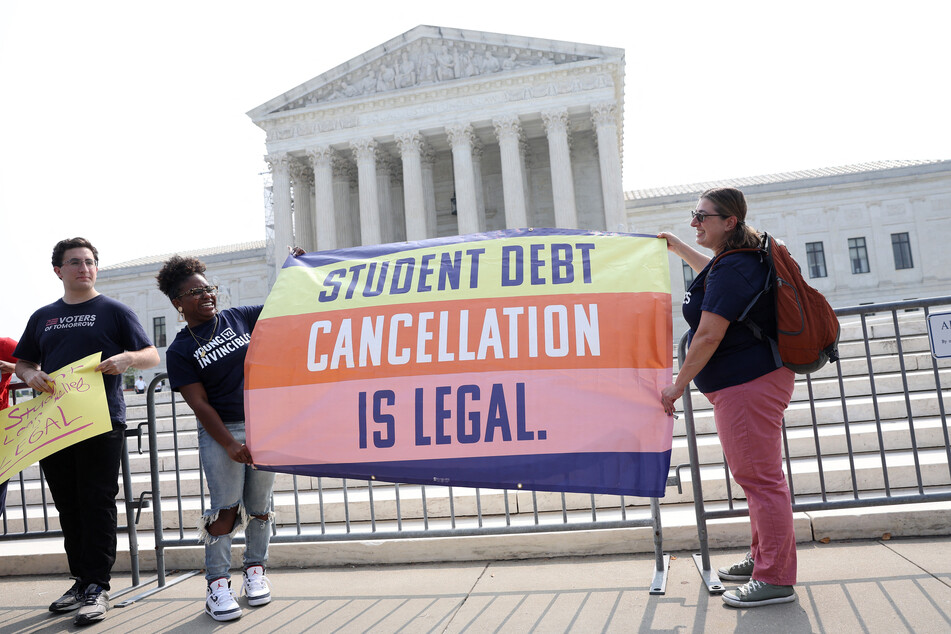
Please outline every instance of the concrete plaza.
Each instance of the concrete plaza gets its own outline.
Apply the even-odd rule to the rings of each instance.
[[[732,609],[706,591],[689,551],[672,553],[665,595],[649,595],[654,563],[653,555],[643,554],[501,561],[269,570],[274,599],[269,606],[248,609],[245,598],[238,598],[245,612],[241,619],[224,625],[203,614],[204,579],[200,574],[126,607],[111,609],[103,622],[84,629],[113,632],[201,632],[218,630],[260,632],[654,632],[942,632],[951,630],[951,537],[920,538],[799,544],[798,602],[744,610]],[[0,577],[0,632],[55,632],[76,630],[70,615],[51,614],[46,607],[70,585],[66,577],[43,576]],[[731,563],[744,553],[733,549],[712,552],[713,567]],[[115,589],[126,587],[131,579],[123,572],[112,581]]]

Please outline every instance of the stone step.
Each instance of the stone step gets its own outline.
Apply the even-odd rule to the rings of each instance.
[[[951,486],[951,476],[944,448],[936,449],[918,450],[918,457],[923,485],[930,488]],[[848,456],[827,456],[821,460],[822,474],[827,494],[849,493],[854,490]],[[885,460],[888,470],[889,487],[898,489],[917,487],[914,451],[894,451],[886,454]],[[704,501],[724,500],[730,498],[739,499],[743,497],[742,489],[731,479],[731,490],[728,495],[723,465],[710,464],[700,468]],[[857,486],[860,493],[885,488],[881,456],[877,451],[855,455],[854,460]],[[797,495],[821,495],[819,461],[814,457],[791,459],[793,475],[791,485]],[[686,502],[692,496],[689,469],[682,472],[684,492],[669,496],[673,502]]]
[[[816,453],[816,435],[824,457],[848,454],[850,441],[853,452],[861,453],[879,450],[879,424],[869,421],[849,424],[849,435],[843,423],[821,425],[814,430],[811,426],[788,428],[786,433],[789,455],[793,457],[814,457]],[[915,445],[920,448],[941,448],[945,446],[944,429],[940,417],[920,417],[914,420]],[[910,449],[913,445],[908,419],[888,420],[880,424],[883,443],[888,451]],[[697,437],[699,464],[722,463],[722,449],[716,433]],[[686,437],[677,437],[673,441],[671,465],[690,463]]]
[[[374,537],[369,526],[353,523],[351,532],[365,534],[366,538],[338,541],[334,533],[321,537],[319,527],[306,527],[303,534],[314,534],[314,542],[305,544],[271,542],[269,563],[272,568],[288,568],[457,561],[653,552],[653,530],[650,526],[627,528],[590,530],[554,530],[538,533],[456,537],[382,540]],[[822,539],[880,539],[885,532],[893,537],[935,535],[944,535],[951,520],[951,503],[937,502],[833,511],[796,512],[793,519],[797,542],[806,543]],[[6,542],[0,552],[0,574],[60,574],[68,568],[60,537]],[[699,547],[693,504],[665,504],[661,509],[664,551],[693,551]],[[708,543],[711,549],[747,547],[749,542],[749,522],[745,517],[708,522]],[[203,568],[203,551],[193,530],[185,532],[184,546],[165,550],[166,570],[190,570]],[[153,571],[156,565],[153,534],[149,531],[138,531],[140,571]],[[116,572],[130,571],[128,536],[120,532]],[[539,515],[539,524],[559,526],[563,516],[558,512]],[[236,544],[232,550],[232,567],[240,568],[242,547]],[[294,527],[278,530],[278,535],[296,535]],[[377,533],[391,529],[391,524],[377,523]],[[709,505],[711,511],[726,507],[722,502]],[[484,525],[490,526],[498,522],[498,518],[486,518]],[[570,517],[591,518],[589,513],[572,513]],[[403,530],[413,530],[417,527],[405,522]]]
[[[375,483],[371,488],[361,481],[349,481],[353,484],[346,489],[299,490],[300,506],[295,508],[293,492],[277,490],[274,497],[279,525],[320,523],[333,524],[349,521],[371,521],[370,496],[374,497],[372,515],[379,521],[397,521],[397,491],[400,515],[405,519],[421,519],[423,515],[423,486]],[[478,498],[474,489],[453,487],[451,501],[448,487],[427,486],[425,509],[430,518],[449,518],[453,512],[457,518],[474,517],[480,512],[485,516],[504,514],[506,498],[512,515],[561,510],[590,510],[593,498],[595,509],[621,508],[621,496],[554,493],[481,489]],[[181,510],[173,499],[163,498],[163,524],[166,528],[191,527],[196,525],[201,514],[202,502],[198,496],[183,494]],[[919,449],[918,454],[924,486],[948,486],[951,482],[945,449]],[[913,452],[906,450],[892,450],[885,456],[891,488],[914,487],[917,483]],[[732,490],[728,492],[722,465],[708,464],[700,469],[705,501],[742,498],[742,490],[731,481]],[[885,487],[880,454],[876,452],[856,453],[855,462],[856,478],[860,492]],[[823,456],[822,466],[826,489],[830,493],[848,492],[853,489],[850,465],[846,456]],[[793,485],[796,492],[802,494],[820,494],[819,463],[813,456],[792,458]],[[689,503],[693,501],[689,469],[682,472],[683,492],[669,487],[663,503]],[[10,506],[7,514],[9,532],[22,532],[22,510]],[[42,526],[42,508],[37,505],[27,506],[27,515],[32,531]],[[625,508],[643,507],[649,501],[643,498],[624,497]],[[150,527],[153,517],[152,508],[141,512],[140,529]],[[50,526],[54,529],[59,526],[51,504],[48,508]],[[125,507],[119,504],[120,523],[124,523]],[[190,474],[192,481],[197,481],[197,474]]]

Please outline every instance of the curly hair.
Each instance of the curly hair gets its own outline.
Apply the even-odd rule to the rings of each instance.
[[[60,240],[54,247],[52,254],[51,260],[53,267],[62,267],[65,251],[76,248],[88,248],[92,253],[97,266],[99,261],[98,252],[96,248],[86,238],[79,237]]]
[[[206,270],[206,265],[195,257],[183,257],[175,255],[164,263],[156,277],[160,291],[173,300],[179,294],[180,286],[185,280],[194,275],[203,275]]]

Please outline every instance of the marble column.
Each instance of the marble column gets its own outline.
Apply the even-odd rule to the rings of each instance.
[[[397,234],[392,202],[392,189],[391,185],[392,169],[390,157],[382,150],[378,148],[376,158],[377,189],[379,208],[382,241],[387,243],[397,241]]]
[[[501,162],[503,193],[503,200],[506,228],[524,228],[529,226],[526,207],[523,167],[523,163],[519,145],[521,134],[521,126],[517,116],[513,115],[493,120],[494,130],[499,141]]]
[[[391,177],[392,209],[395,232],[395,240],[401,242],[406,240],[406,225],[404,201],[403,172],[401,162],[394,161],[391,165]]]
[[[312,162],[315,182],[315,208],[314,221],[316,233],[314,245],[314,250],[325,250],[338,248],[333,178],[333,161],[335,157],[335,152],[330,146],[321,146],[307,151]]]
[[[446,127],[447,138],[452,148],[454,178],[457,213],[458,233],[462,235],[480,232],[472,155],[474,133],[470,124],[460,124]]]
[[[572,173],[568,135],[568,114],[566,108],[558,111],[543,112],[542,117],[548,139],[551,168],[551,175],[555,221],[558,228],[576,229],[578,225]]]
[[[479,231],[483,233],[486,229],[486,219],[484,195],[484,185],[482,173],[482,159],[484,155],[484,148],[482,143],[477,138],[473,145],[472,153],[473,171],[479,227]]]
[[[366,245],[380,244],[383,240],[380,211],[376,164],[377,143],[372,137],[351,141],[350,145],[356,161],[358,172],[359,206],[361,235],[361,244]]]
[[[293,186],[293,212],[295,245],[309,252],[315,250],[314,233],[313,210],[311,206],[312,190],[312,172],[307,166],[299,162],[295,161],[290,167]]]
[[[427,225],[427,211],[424,198],[425,192],[422,161],[423,141],[420,132],[407,132],[396,135],[396,142],[401,154],[403,169],[404,208],[406,229],[406,240],[415,241],[430,237]]]
[[[524,202],[526,210],[527,226],[531,226],[535,225],[534,212],[532,174],[531,170],[535,167],[530,145],[527,139],[524,136],[519,139],[519,147],[522,179],[524,190]]]
[[[349,194],[349,215],[353,240],[353,246],[360,246],[362,243],[362,229],[360,220],[361,216],[360,203],[359,178],[358,169],[354,162],[349,162],[348,167],[350,191]]]
[[[604,208],[605,223],[607,231],[628,231],[627,220],[624,203],[618,130],[617,106],[612,102],[591,105],[592,119],[596,133]]]
[[[288,254],[287,248],[294,244],[294,232],[292,214],[291,181],[290,169],[293,159],[286,153],[266,155],[265,159],[269,165],[272,175],[272,210],[274,231],[273,246],[274,265],[277,272],[281,270]]]
[[[332,160],[332,174],[333,202],[335,214],[335,224],[338,247],[350,247],[358,245],[355,237],[360,232],[354,232],[351,219],[350,208],[350,188],[349,161],[338,155]]]
[[[436,157],[434,152],[428,145],[424,143],[421,151],[423,190],[423,195],[425,210],[426,227],[427,237],[434,238],[438,236],[438,224],[435,199],[435,187],[434,174]]]

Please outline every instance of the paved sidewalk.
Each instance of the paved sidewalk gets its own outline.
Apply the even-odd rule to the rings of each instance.
[[[72,615],[49,614],[46,607],[69,586],[69,580],[47,576],[0,577],[0,633],[76,631],[121,632],[208,632],[227,627],[229,632],[635,632],[942,632],[951,631],[951,537],[800,544],[798,602],[745,610],[732,609],[706,591],[689,552],[673,552],[665,596],[649,595],[654,559],[648,554],[464,563],[270,570],[275,600],[269,605],[251,609],[241,597],[244,618],[224,625],[203,614],[204,580],[200,574],[130,606],[111,609],[104,621],[83,629],[72,626]],[[740,550],[713,551],[713,567],[729,563],[744,554]],[[124,588],[130,581],[127,574],[115,577],[113,588]]]

